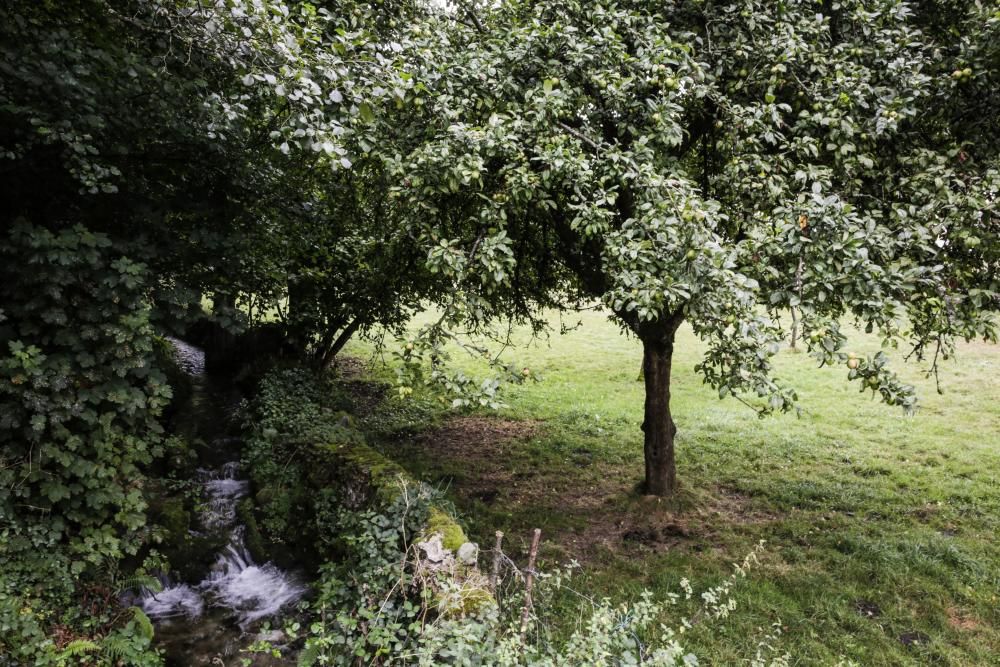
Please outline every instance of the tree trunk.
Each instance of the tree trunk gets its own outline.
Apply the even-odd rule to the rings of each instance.
[[[298,277],[293,280],[289,280],[287,284],[287,318],[286,323],[288,343],[295,349],[297,354],[304,356],[309,346],[308,333],[308,309],[314,306],[315,300],[310,292],[308,280]]]
[[[791,306],[792,326],[790,348],[796,351],[799,327],[799,320],[797,306]],[[804,260],[800,254],[795,276],[795,289],[801,303],[803,283]]]
[[[799,323],[797,310],[795,307],[791,307],[792,327],[791,332],[790,350],[797,350],[798,326]]]
[[[345,327],[340,331],[340,335],[334,340],[324,347],[322,355],[319,359],[318,367],[322,369],[328,368],[333,362],[335,358],[340,351],[361,326],[362,320],[361,316],[357,316]]]
[[[644,434],[645,478],[645,493],[662,496],[671,495],[676,489],[676,473],[674,451],[674,440],[676,428],[670,413],[670,378],[673,347],[673,331],[665,338],[656,337],[643,340],[643,372],[645,387],[645,405],[642,429]]]

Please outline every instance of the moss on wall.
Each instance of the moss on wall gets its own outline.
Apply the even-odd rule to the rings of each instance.
[[[424,535],[429,536],[439,532],[442,537],[442,545],[447,549],[456,552],[460,546],[468,541],[464,531],[454,518],[438,508],[432,508],[430,513]]]

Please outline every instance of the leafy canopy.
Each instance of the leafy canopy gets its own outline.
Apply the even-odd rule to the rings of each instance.
[[[428,271],[447,277],[453,289],[445,300],[455,321],[485,321],[513,314],[531,319],[542,307],[600,300],[624,327],[644,340],[660,337],[668,323],[686,319],[709,346],[700,372],[722,395],[759,395],[761,411],[792,408],[795,393],[771,377],[769,360],[786,332],[777,315],[790,306],[801,308],[812,351],[822,363],[847,363],[850,377],[888,401],[911,409],[916,399],[889,369],[885,354],[853,362],[838,324],[846,315],[881,333],[890,346],[906,340],[920,356],[930,349],[948,353],[956,337],[995,336],[1000,137],[995,119],[1000,111],[1000,16],[978,2],[913,4],[896,1],[589,3],[561,0],[464,7],[414,31],[416,77],[430,92],[405,120],[387,113],[382,122],[394,145],[385,151],[406,225],[426,250]]]

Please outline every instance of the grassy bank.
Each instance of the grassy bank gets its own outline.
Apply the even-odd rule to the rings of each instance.
[[[872,400],[845,381],[846,369],[817,369],[809,355],[783,351],[776,360],[777,374],[797,386],[804,413],[761,419],[735,400],[720,401],[692,370],[704,348],[687,328],[680,331],[674,369],[672,408],[678,425],[678,468],[683,490],[669,502],[643,497],[634,491],[642,473],[640,348],[598,313],[587,313],[579,329],[512,353],[543,380],[508,390],[507,410],[455,417],[434,408],[431,401],[401,404],[390,399],[373,413],[384,449],[417,474],[446,487],[480,541],[489,545],[495,528],[508,532],[514,548],[536,525],[544,530],[543,558],[550,564],[577,558],[585,567],[576,588],[615,599],[633,598],[645,587],[662,597],[685,577],[706,585],[718,582],[761,538],[768,543],[763,565],[738,592],[740,610],[721,625],[695,627],[690,641],[711,664],[733,664],[737,655],[750,655],[762,628],[780,619],[784,628],[781,643],[797,665],[834,664],[842,657],[867,665],[1000,665],[1000,445],[1000,347],[977,343],[962,345],[956,358],[943,364],[941,396],[917,366],[901,367],[902,375],[920,388],[921,410],[912,418]],[[852,351],[862,353],[878,349],[876,338],[855,332]],[[357,343],[347,353],[364,358],[369,349]],[[455,357],[472,372],[481,368],[476,361]]]

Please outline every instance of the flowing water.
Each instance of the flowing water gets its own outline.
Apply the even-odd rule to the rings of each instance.
[[[270,563],[257,564],[249,553],[244,540],[245,527],[237,519],[237,505],[249,492],[249,481],[241,479],[238,461],[228,461],[213,469],[200,469],[199,474],[204,496],[197,534],[216,535],[227,538],[227,544],[217,556],[215,563],[198,584],[172,582],[164,576],[164,590],[143,596],[140,602],[142,608],[157,626],[158,643],[165,648],[170,665],[229,664],[228,660],[238,655],[241,648],[256,638],[253,631],[259,622],[290,606],[304,594],[306,588],[296,575],[283,571]],[[200,349],[178,340],[172,339],[180,366],[194,378],[192,403],[205,398],[202,394],[211,391],[211,383],[205,381],[204,353]],[[225,450],[231,446],[234,439],[222,437],[212,440],[216,450]]]

